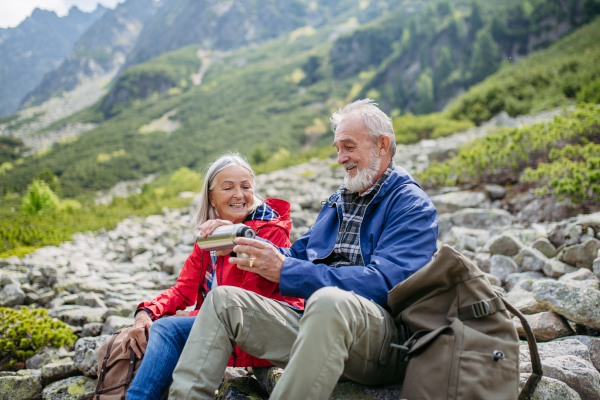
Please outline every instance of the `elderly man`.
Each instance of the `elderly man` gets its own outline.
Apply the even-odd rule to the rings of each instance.
[[[407,172],[394,164],[395,138],[391,121],[369,98],[350,103],[332,115],[331,122],[335,134],[333,145],[338,151],[338,163],[346,169],[344,183],[324,205],[313,227],[288,249],[279,249],[266,242],[243,238],[237,239],[234,251],[250,254],[251,258],[230,258],[241,269],[254,272],[280,285],[281,294],[308,299],[304,315],[284,304],[235,287],[219,287],[210,291],[195,323],[173,376],[169,399],[213,399],[234,345],[254,356],[266,359],[286,370],[271,395],[271,399],[327,399],[342,375],[362,384],[385,384],[402,380],[404,366],[398,352],[389,346],[399,340],[399,334],[386,308],[387,292],[429,262],[436,250],[437,230],[437,213],[429,198]]]

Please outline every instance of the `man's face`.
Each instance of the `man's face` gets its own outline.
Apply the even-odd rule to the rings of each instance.
[[[344,167],[346,171],[345,184],[352,192],[362,192],[369,188],[373,183],[373,179],[377,174],[380,164],[381,159],[376,150],[375,146],[369,137],[361,118],[357,117],[348,117],[339,124],[336,130],[333,144],[336,148],[338,152],[338,163]]]

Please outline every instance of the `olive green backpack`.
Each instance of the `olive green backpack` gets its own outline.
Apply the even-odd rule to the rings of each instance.
[[[434,259],[419,271],[392,289],[388,296],[388,304],[397,326],[403,337],[404,344],[391,344],[406,355],[407,366],[401,398],[409,400],[478,400],[525,400],[531,397],[542,375],[541,365],[534,336],[526,320],[521,313],[505,301],[493,288],[481,270],[462,254],[445,244],[436,254]],[[520,318],[525,329],[532,359],[533,373],[519,395],[518,391],[519,375],[519,338],[508,311]]]

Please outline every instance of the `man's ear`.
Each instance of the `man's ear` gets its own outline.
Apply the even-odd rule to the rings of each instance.
[[[378,138],[377,144],[377,148],[379,156],[382,156],[388,153],[390,147],[391,141],[391,140],[387,135],[383,135]]]

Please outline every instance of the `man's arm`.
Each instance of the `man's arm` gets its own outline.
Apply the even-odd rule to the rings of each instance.
[[[333,268],[323,264],[314,264],[308,261],[287,257],[282,266],[280,281],[280,290],[283,295],[308,298],[321,287],[335,286],[345,290],[352,291],[381,305],[385,305],[387,301],[387,294],[390,289],[407,278],[430,261],[437,247],[437,214],[429,199],[411,191],[405,194],[402,202],[398,201],[391,205],[389,214],[385,218],[385,225],[369,264],[365,266],[348,266]],[[406,195],[413,198],[406,202]]]

